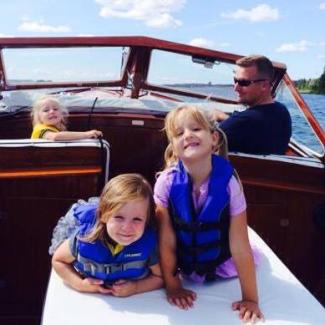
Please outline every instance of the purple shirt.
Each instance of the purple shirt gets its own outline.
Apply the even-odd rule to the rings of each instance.
[[[168,201],[173,179],[173,174],[172,169],[167,169],[160,174],[154,187],[154,199],[156,204],[165,208],[168,208]],[[232,176],[227,187],[227,190],[230,197],[230,216],[235,217],[246,210],[246,202],[244,194],[239,183],[236,178]],[[205,202],[208,193],[209,177],[200,187],[196,192],[193,188],[192,195],[193,201],[196,211],[199,211]],[[237,276],[237,272],[232,258],[229,258],[228,260],[216,267],[216,274],[221,277],[227,278]],[[190,277],[193,280],[197,282],[204,282],[204,277],[198,275],[193,272]]]

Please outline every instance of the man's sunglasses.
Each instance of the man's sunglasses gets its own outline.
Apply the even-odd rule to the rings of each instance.
[[[234,78],[234,84],[237,84],[242,87],[246,87],[251,86],[249,85],[259,82],[267,80],[265,79],[250,80],[244,79],[240,79]]]

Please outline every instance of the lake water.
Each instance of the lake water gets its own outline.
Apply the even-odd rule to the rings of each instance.
[[[302,94],[302,96],[306,102],[309,106],[312,112],[316,118],[324,131],[325,129],[325,95],[307,94]],[[322,152],[322,147],[314,136],[310,134],[309,130],[306,130],[305,126],[301,127],[300,128],[298,124],[294,130],[294,137],[297,137],[298,141],[299,141],[305,144],[318,152]],[[302,123],[299,124],[302,125]],[[294,116],[293,119],[294,121]],[[297,125],[297,120],[296,123]]]
[[[309,106],[320,124],[321,124],[322,128],[325,129],[325,95],[307,94],[303,94],[302,96]]]

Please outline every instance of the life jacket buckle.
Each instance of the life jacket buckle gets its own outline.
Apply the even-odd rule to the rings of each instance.
[[[114,273],[119,271],[121,271],[119,272],[124,271],[124,265],[122,264],[112,264],[107,267],[108,271],[108,273]]]

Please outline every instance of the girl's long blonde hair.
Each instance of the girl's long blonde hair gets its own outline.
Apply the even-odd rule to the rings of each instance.
[[[101,194],[98,208],[96,214],[96,221],[90,232],[83,237],[82,240],[92,242],[99,239],[105,242],[107,237],[106,224],[109,218],[117,211],[123,207],[123,205],[132,201],[143,200],[141,199],[148,200],[148,206],[146,223],[148,224],[151,216],[154,210],[152,191],[151,185],[149,183],[142,175],[134,173],[127,174],[121,174],[111,179],[105,186]]]
[[[224,132],[218,127],[217,123],[213,120],[211,115],[207,112],[200,109],[196,105],[183,104],[168,113],[165,119],[165,125],[164,129],[166,133],[169,143],[166,149],[164,154],[165,164],[165,169],[170,167],[176,164],[179,158],[174,154],[172,143],[173,139],[176,135],[176,122],[179,117],[180,113],[184,113],[188,116],[190,116],[203,128],[211,132],[217,132],[219,136],[219,140],[217,145],[215,148],[211,148],[211,154],[217,154],[229,160],[228,155],[228,149],[227,138]]]
[[[47,102],[51,102],[55,104],[60,110],[62,114],[62,120],[59,126],[58,127],[60,131],[64,131],[68,128],[66,128],[68,114],[68,110],[63,106],[55,96],[51,95],[44,95],[37,99],[34,104],[32,108],[31,113],[32,123],[34,127],[37,124],[41,124],[42,122],[39,117],[39,113],[41,109],[45,106]]]

